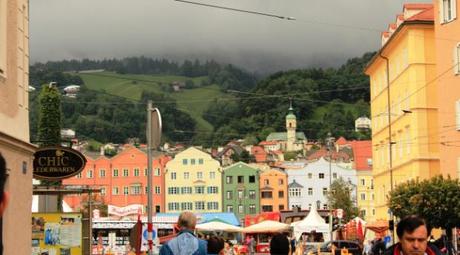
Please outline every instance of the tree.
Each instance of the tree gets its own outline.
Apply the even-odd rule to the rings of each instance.
[[[359,215],[359,211],[354,202],[352,198],[353,186],[350,182],[346,182],[342,177],[333,181],[331,185],[330,190],[327,196],[328,201],[332,209],[343,209],[344,212],[343,219],[346,223],[347,222],[355,217]]]
[[[255,158],[252,154],[251,156],[248,151],[244,150],[241,153],[241,154],[236,153],[236,152],[231,155],[230,158],[235,162],[240,162],[248,163],[255,162]]]
[[[455,227],[460,227],[460,183],[458,179],[445,178],[441,176],[437,176],[430,179],[419,181],[413,180],[396,186],[389,195],[388,206],[396,217],[401,218],[406,216],[415,214],[424,218],[430,226],[437,228],[441,228],[449,230]],[[452,240],[452,235],[451,231],[446,231],[449,239]]]
[[[41,90],[39,97],[39,106],[38,129],[38,138],[40,146],[55,146],[60,144],[61,140],[60,132],[61,128],[61,103],[60,94],[56,86],[50,85],[44,85]]]

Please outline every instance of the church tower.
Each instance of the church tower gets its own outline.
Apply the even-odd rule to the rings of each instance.
[[[291,101],[288,115],[286,117],[287,141],[286,139],[286,151],[294,151],[295,149],[294,143],[296,142],[296,117],[293,112],[292,101]]]

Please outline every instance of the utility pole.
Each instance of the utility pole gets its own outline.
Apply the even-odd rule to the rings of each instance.
[[[326,139],[326,144],[329,156],[329,192],[332,192],[331,188],[332,186],[332,150],[334,139],[331,135],[331,132],[328,132],[328,136]],[[330,237],[330,241],[333,241],[333,229],[332,204],[330,200],[330,198],[328,204],[329,210],[329,221]]]

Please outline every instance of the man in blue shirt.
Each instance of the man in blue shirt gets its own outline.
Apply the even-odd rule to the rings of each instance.
[[[195,228],[197,220],[196,216],[191,212],[183,212],[179,215],[178,224],[180,231],[175,238],[169,241],[161,247],[160,251],[160,255],[207,255],[207,242],[196,237],[193,232]]]

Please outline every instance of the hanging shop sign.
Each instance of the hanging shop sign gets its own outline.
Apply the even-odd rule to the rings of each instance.
[[[60,180],[68,178],[78,174],[84,169],[86,163],[86,159],[80,152],[70,148],[66,147],[43,147],[45,148],[40,148],[34,153],[33,170],[33,174],[34,178],[38,179],[51,180]]]

